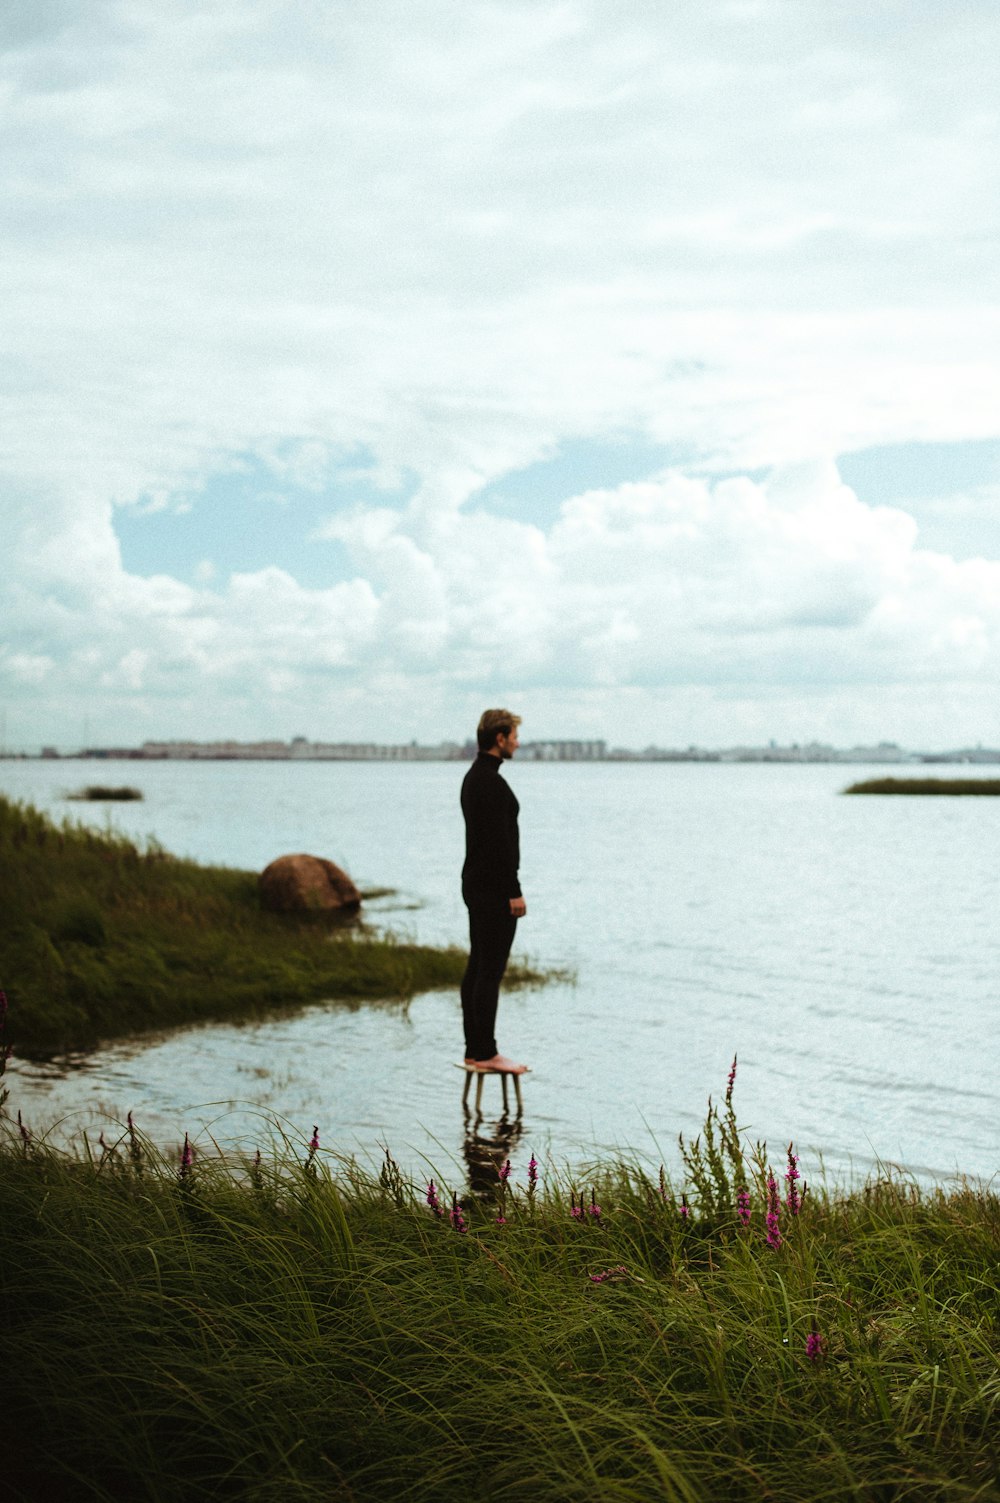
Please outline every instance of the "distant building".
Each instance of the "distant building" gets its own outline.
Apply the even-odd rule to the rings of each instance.
[[[607,751],[606,744],[603,740],[560,740],[527,742],[521,745],[518,755],[519,760],[540,761],[596,761],[605,760]]]

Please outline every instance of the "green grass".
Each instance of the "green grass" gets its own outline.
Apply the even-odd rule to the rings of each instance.
[[[67,821],[57,826],[35,809],[0,798],[0,982],[10,999],[9,1037],[20,1053],[42,1055],[89,1047],[115,1036],[195,1022],[259,1016],[279,1008],[329,999],[405,998],[420,990],[458,985],[466,961],[462,949],[421,946],[363,926],[265,913],[259,907],[256,874],[172,858],[151,842],[144,848],[121,836],[89,830]],[[523,965],[510,970],[511,983],[542,979]]]
[[[131,1503],[248,1499],[255,1503],[507,1500],[670,1500],[872,1500],[998,1500],[1000,1201],[973,1186],[925,1191],[894,1175],[842,1194],[809,1188],[797,1216],[781,1207],[777,1248],[765,1241],[766,1156],[734,1161],[727,1120],[714,1114],[717,1133],[688,1148],[687,1219],[675,1190],[627,1162],[604,1166],[578,1184],[545,1170],[534,1194],[522,1182],[497,1199],[463,1199],[464,1233],[426,1206],[424,1184],[407,1184],[389,1158],[379,1179],[336,1157],[286,1143],[261,1163],[198,1159],[185,1175],[135,1134],[78,1159],[22,1139],[9,1119],[0,1152],[0,1343],[5,1381],[3,1475],[11,1500],[129,1499]],[[752,1196],[748,1227],[733,1210],[740,1182]]]
[[[934,795],[1000,795],[1000,779],[990,779],[977,777],[946,779],[932,777],[918,778],[881,777],[852,784],[843,790],[845,794]]]

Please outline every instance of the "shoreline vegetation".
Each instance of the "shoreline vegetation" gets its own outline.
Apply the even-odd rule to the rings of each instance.
[[[151,840],[142,845],[110,831],[97,832],[67,820],[58,825],[33,807],[0,797],[0,978],[10,1002],[8,1038],[21,1054],[40,1058],[91,1048],[114,1038],[195,1023],[251,1019],[311,1003],[404,1000],[421,991],[459,985],[466,957],[459,947],[429,947],[370,929],[363,921],[281,915],[260,909],[256,873],[205,865],[171,856]],[[509,968],[511,985],[541,983],[547,976],[522,963]]]
[[[888,776],[858,782],[849,786],[842,791],[846,794],[853,794],[977,796],[1000,796],[1000,779],[975,777],[951,779],[934,778],[899,778]]]
[[[79,1155],[57,1152],[0,1109],[0,1334],[6,1365],[4,1480],[12,1501],[179,1503],[212,1499],[363,1503],[465,1503],[471,1497],[539,1503],[785,1503],[852,1498],[868,1503],[987,1503],[1000,1497],[997,1449],[1000,1199],[970,1183],[927,1192],[889,1168],[851,1193],[806,1185],[792,1144],[774,1163],[764,1145],[745,1146],[733,1110],[734,1061],[723,1108],[710,1107],[701,1135],[681,1148],[683,1189],[627,1160],[594,1168],[575,1181],[534,1160],[517,1176],[498,1152],[493,1187],[478,1196],[404,1178],[388,1151],[377,1177],[321,1146],[318,1128],[307,1143],[274,1132],[271,1148],[228,1158],[184,1144],[161,1155],[130,1121]]]

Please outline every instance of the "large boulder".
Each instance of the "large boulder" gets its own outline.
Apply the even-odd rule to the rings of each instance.
[[[279,856],[267,866],[258,879],[261,904],[265,910],[284,913],[348,913],[357,911],[361,903],[361,894],[347,874],[330,860],[305,854]]]

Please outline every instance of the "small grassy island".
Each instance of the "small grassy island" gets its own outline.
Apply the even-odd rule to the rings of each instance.
[[[141,801],[144,796],[140,789],[127,785],[114,786],[100,785],[88,785],[82,789],[66,794],[67,799],[74,801],[117,801],[122,802]]]
[[[88,1047],[117,1036],[182,1024],[252,1017],[283,1007],[328,999],[395,999],[459,982],[465,962],[461,949],[422,946],[368,930],[363,924],[341,924],[263,912],[259,905],[256,874],[177,859],[150,842],[143,847],[122,836],[90,830],[68,821],[58,826],[34,808],[0,798],[0,981],[9,999],[8,1039],[20,1053],[43,1056]],[[542,979],[524,966],[511,968],[513,983]]]
[[[974,777],[946,779],[933,777],[919,778],[899,778],[888,776],[863,781],[850,785],[842,791],[846,794],[931,795],[963,795],[1000,796],[1000,779],[990,779]]]
[[[792,1147],[775,1162],[740,1147],[729,1092],[724,1110],[710,1109],[702,1139],[683,1150],[685,1189],[627,1162],[594,1169],[578,1180],[530,1164],[479,1197],[405,1179],[388,1153],[377,1178],[312,1142],[227,1160],[183,1146],[161,1157],[130,1123],[105,1133],[84,1158],[57,1153],[0,1111],[0,1351],[5,1367],[3,1493],[15,1503],[179,1503],[224,1499],[271,1503],[464,1503],[477,1498],[523,1503],[997,1503],[1000,1330],[1000,1198],[974,1185],[926,1192],[889,1170],[847,1194],[804,1186]]]

